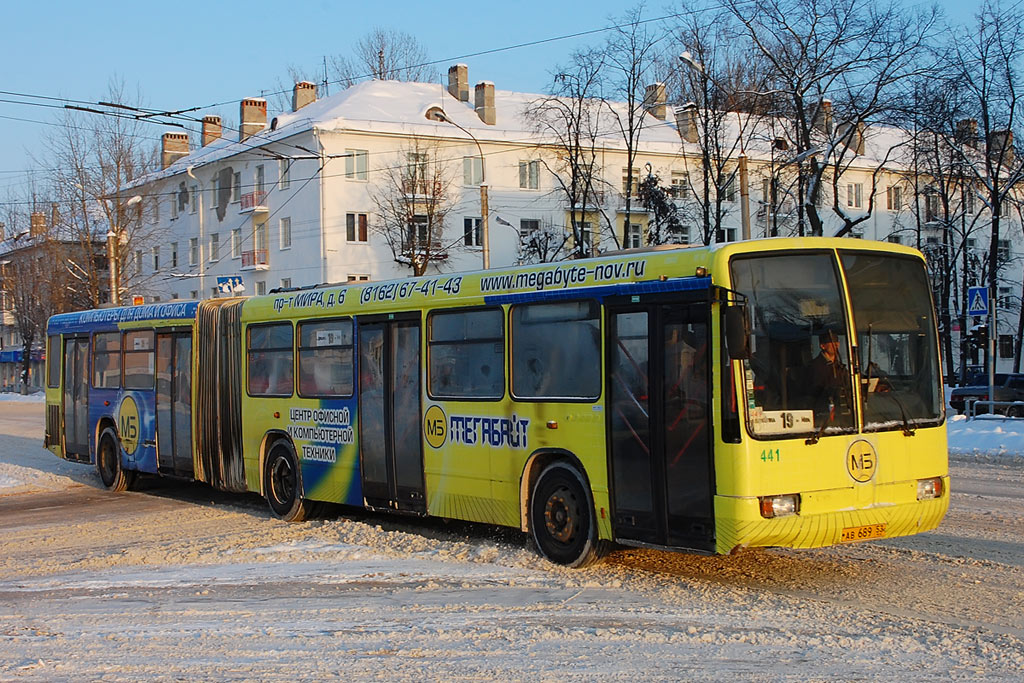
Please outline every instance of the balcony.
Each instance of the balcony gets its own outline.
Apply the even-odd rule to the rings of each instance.
[[[268,212],[268,208],[266,204],[267,191],[254,191],[240,195],[240,212],[245,213],[264,213]]]
[[[269,270],[268,250],[264,249],[244,251],[241,254],[241,270]]]
[[[410,244],[410,240],[403,240],[401,254],[401,256],[408,259],[412,259],[414,255],[421,255],[426,251],[430,261],[444,260],[448,258],[448,254],[444,246],[440,240],[431,240],[428,249],[424,241],[418,241],[414,244]]]

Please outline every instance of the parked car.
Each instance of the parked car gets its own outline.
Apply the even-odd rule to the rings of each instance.
[[[972,384],[955,388],[950,395],[950,406],[959,414],[963,414],[966,409],[968,400],[1019,401],[1024,401],[1024,373],[997,373],[995,377],[994,394],[990,399],[986,375],[982,374],[972,378]],[[995,406],[994,412],[1007,414],[1013,416],[1024,417],[1024,406]],[[983,406],[977,412],[991,412],[990,406]]]

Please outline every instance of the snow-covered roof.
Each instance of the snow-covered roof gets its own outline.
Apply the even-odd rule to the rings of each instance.
[[[529,107],[551,97],[539,94],[494,89],[496,125],[486,125],[475,112],[472,92],[468,103],[459,101],[441,84],[372,80],[357,84],[338,93],[315,101],[296,111],[275,116],[264,129],[239,143],[236,135],[219,139],[177,160],[167,168],[140,178],[133,187],[185,172],[190,167],[199,167],[314,130],[323,133],[354,131],[429,137],[459,138],[466,135],[449,123],[428,119],[426,115],[431,108],[441,108],[448,119],[471,132],[480,142],[551,143],[525,115]],[[684,142],[678,131],[673,106],[666,106],[667,118],[663,121],[645,113],[640,140],[641,153],[698,154],[697,144]],[[760,120],[755,131],[746,114],[729,114],[725,117],[726,139],[735,139],[743,133],[745,152],[749,158],[769,160],[773,153],[770,121]],[[866,165],[895,157],[887,151],[907,138],[906,132],[896,128],[871,126],[865,136],[865,151],[862,160]],[[602,107],[598,125],[598,146],[612,149],[625,147],[613,110],[624,120],[626,104],[611,102]],[[741,147],[737,144],[731,155],[737,155]]]

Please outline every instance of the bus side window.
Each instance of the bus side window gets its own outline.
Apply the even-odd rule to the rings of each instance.
[[[292,350],[293,332],[291,323],[254,325],[248,327],[247,358],[248,373],[247,384],[249,394],[256,396],[291,396],[293,392],[293,354]]]
[[[299,368],[299,395],[305,397],[352,397],[354,378],[353,324],[351,319],[312,321],[299,324],[298,364]]]
[[[600,328],[599,308],[595,301],[584,301],[521,305],[513,308],[511,317],[513,393],[517,398],[544,399],[596,400],[600,394],[601,379]]]
[[[504,356],[503,313],[500,308],[434,312],[428,317],[429,381],[430,396],[442,398],[483,399],[498,399],[504,395]]]

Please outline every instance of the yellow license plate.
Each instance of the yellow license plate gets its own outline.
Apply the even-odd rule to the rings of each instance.
[[[844,528],[841,533],[840,540],[841,543],[852,542],[885,537],[886,524],[880,523],[861,526]]]

